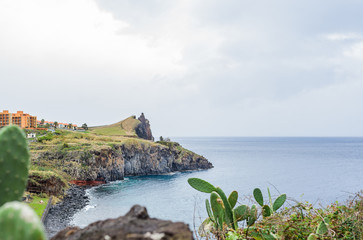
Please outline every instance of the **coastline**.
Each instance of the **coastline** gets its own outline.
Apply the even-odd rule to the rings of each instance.
[[[88,196],[86,195],[86,191],[89,187],[73,185],[67,190],[67,192],[65,196],[62,201],[55,205],[50,208],[48,215],[44,223],[45,228],[48,238],[50,239],[57,233],[70,225],[71,218],[79,211],[84,208],[88,204],[89,200]]]

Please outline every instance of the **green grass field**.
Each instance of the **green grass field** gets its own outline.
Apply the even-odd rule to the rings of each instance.
[[[99,135],[116,136],[136,136],[135,128],[140,124],[140,121],[133,116],[132,116],[120,122],[113,124],[105,126],[95,127],[89,129],[89,132]]]
[[[29,203],[29,206],[33,209],[34,209],[38,216],[41,218],[42,215],[47,205],[49,198],[43,198],[36,196],[32,196],[33,198],[32,202]],[[44,203],[40,203],[41,199],[43,202]]]

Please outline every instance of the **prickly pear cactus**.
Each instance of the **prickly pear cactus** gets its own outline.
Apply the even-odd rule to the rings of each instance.
[[[253,195],[257,203],[262,207],[264,204],[263,196],[261,190],[259,188],[255,188],[253,191]]]
[[[211,206],[213,213],[216,225],[216,228],[222,230],[223,228],[223,224],[225,221],[224,209],[221,202],[217,200],[221,199],[220,198],[219,196],[216,192],[212,192],[212,193],[210,197]]]
[[[268,205],[264,205],[262,208],[262,213],[263,217],[268,217],[272,215],[272,211],[270,207]]]
[[[250,212],[247,220],[247,224],[248,226],[252,226],[255,222],[257,219],[257,210],[256,205],[252,205],[251,209],[250,207]]]
[[[241,205],[237,207],[233,210],[235,215],[235,218],[237,222],[245,220],[248,218],[250,210],[248,206],[246,205]]]
[[[238,193],[237,191],[233,191],[233,193],[232,191],[228,198],[228,199],[229,204],[230,202],[231,208],[234,208],[237,202],[238,198]]]
[[[209,193],[213,193],[211,192],[216,191],[216,189],[213,185],[206,181],[198,178],[189,178],[188,181],[189,184],[195,189],[202,192]]]
[[[19,200],[23,193],[25,189],[28,177],[29,159],[30,156],[24,132],[16,126],[8,126],[0,131],[0,206],[9,201]]]
[[[33,210],[26,204],[15,201],[4,204],[0,209],[0,240],[45,240],[44,228],[40,220]]]
[[[274,213],[276,211],[285,203],[286,199],[286,194],[284,194],[280,195],[274,202],[273,205],[273,209]]]

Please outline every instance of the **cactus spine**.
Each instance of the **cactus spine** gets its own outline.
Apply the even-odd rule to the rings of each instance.
[[[25,189],[27,181],[28,176],[29,162],[29,156],[30,156],[26,140],[25,135],[22,130],[15,126],[6,126],[0,133],[0,206],[9,201],[19,200],[23,193]]]

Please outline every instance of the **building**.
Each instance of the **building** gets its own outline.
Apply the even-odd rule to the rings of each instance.
[[[3,110],[3,112],[0,112],[0,128],[11,124],[19,126],[20,128],[27,129],[32,129],[37,128],[37,118],[36,116],[32,116],[26,113],[23,113],[23,111],[17,111],[17,113],[11,113],[10,114],[8,110]]]
[[[28,133],[27,136],[27,138],[36,138],[36,133]]]

